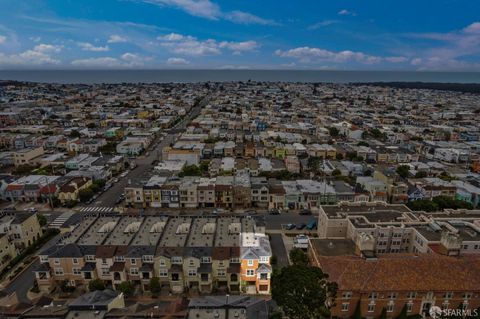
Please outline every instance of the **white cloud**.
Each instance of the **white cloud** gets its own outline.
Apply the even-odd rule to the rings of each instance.
[[[466,33],[473,34],[480,34],[480,22],[474,22],[462,30]]]
[[[29,39],[32,41],[37,43],[41,41],[41,37],[37,36],[38,37],[30,37]]]
[[[7,37],[2,35],[0,35],[0,44],[2,44],[6,43]]]
[[[100,57],[98,58],[92,58],[80,59],[72,61],[71,63],[73,66],[88,67],[105,67],[109,68],[114,67],[118,67],[122,66],[122,64],[118,59],[111,57]]]
[[[177,8],[182,10],[193,16],[195,16],[215,20],[217,20],[221,14],[221,11],[218,5],[215,4],[208,0],[144,0],[144,2],[159,5],[169,6]]]
[[[45,53],[56,53],[60,52],[63,48],[63,46],[47,44],[39,44],[34,47],[34,51]]]
[[[143,2],[161,6],[167,6],[179,9],[193,16],[214,20],[224,19],[238,24],[276,25],[279,25],[274,20],[265,19],[250,13],[236,10],[227,12],[223,12],[217,4],[209,0],[143,0]]]
[[[382,61],[381,57],[369,55],[361,52],[356,52],[348,50],[335,52],[319,48],[305,47],[300,47],[284,51],[280,50],[276,50],[275,53],[278,56],[286,58],[292,58],[296,59],[300,62],[305,63],[312,63],[325,62],[342,63],[349,62],[353,61],[365,64],[371,64],[378,63]]]
[[[167,60],[167,64],[170,65],[188,65],[190,62],[187,60],[183,58],[177,58],[173,57],[168,59]]]
[[[157,37],[157,38],[162,46],[177,54],[195,56],[218,55],[222,53],[222,49],[230,50],[236,53],[251,51],[255,49],[259,46],[256,41],[233,42],[223,41],[219,42],[213,39],[200,40],[192,36],[173,33]]]
[[[307,28],[310,30],[314,30],[329,26],[339,23],[339,21],[335,20],[326,20],[315,23]]]
[[[85,42],[81,42],[77,44],[83,51],[100,52],[104,52],[109,51],[109,47],[107,46],[95,46],[90,43]]]
[[[140,67],[144,66],[144,62],[151,60],[150,58],[146,58],[134,53],[123,53],[120,58],[110,57],[102,57],[94,58],[78,59],[71,62],[71,65],[78,67],[103,68],[129,68]]]
[[[265,19],[249,13],[241,11],[232,11],[225,14],[225,19],[238,24],[243,24],[250,25],[248,24],[267,25],[279,25],[275,21],[267,19]]]
[[[51,56],[52,53],[57,53],[61,51],[62,47],[60,46],[45,44],[40,44],[31,49],[17,54],[7,55],[0,52],[0,65],[44,65],[51,64],[55,65],[60,63],[61,61]]]
[[[393,56],[391,57],[387,57],[386,56],[385,61],[393,63],[402,63],[408,61],[408,58],[401,56]]]
[[[127,42],[127,38],[123,37],[119,35],[111,35],[108,40],[107,43],[122,43]]]
[[[343,9],[341,10],[337,13],[338,15],[351,16],[356,16],[356,13],[348,10],[347,9]]]

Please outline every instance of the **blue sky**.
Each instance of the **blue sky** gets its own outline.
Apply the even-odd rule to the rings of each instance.
[[[57,69],[154,68],[272,69],[390,70],[480,71],[480,1],[471,0],[295,0],[42,0],[0,0],[0,69],[53,68]]]

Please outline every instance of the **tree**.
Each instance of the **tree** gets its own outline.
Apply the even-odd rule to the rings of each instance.
[[[318,172],[320,163],[321,162],[321,158],[316,156],[312,156],[308,158],[307,165],[308,169],[313,172]]]
[[[46,217],[45,216],[41,214],[37,214],[37,218],[40,226],[42,226],[46,225],[47,221]]]
[[[158,277],[152,277],[150,280],[149,284],[149,288],[152,295],[153,296],[157,296],[160,294],[161,290],[161,286],[160,281]]]
[[[352,317],[354,319],[362,319],[361,310],[361,306],[360,299],[357,303],[354,313]]]
[[[340,132],[339,131],[336,127],[331,127],[330,126],[329,131],[330,136],[335,137],[337,137],[338,136]]]
[[[80,132],[79,132],[76,130],[72,130],[69,135],[69,137],[74,138],[79,138],[81,136]]]
[[[93,197],[94,193],[92,189],[91,188],[87,188],[85,189],[81,189],[79,192],[79,200],[82,202],[86,202],[91,198]]]
[[[368,143],[364,141],[361,141],[356,145],[360,146],[364,146],[369,147],[369,143]]]
[[[312,267],[304,265],[294,265],[285,267],[274,273],[272,281],[272,297],[282,309],[287,317],[291,319],[302,319],[323,318],[331,313],[328,305],[335,296],[337,288],[337,284],[328,282],[327,277],[318,267]]]
[[[194,165],[186,165],[179,174],[179,177],[190,176],[200,176],[202,175],[202,171],[201,170],[198,166]]]
[[[135,291],[135,288],[132,282],[128,281],[123,281],[125,282],[121,282],[117,287],[117,290],[121,292],[127,297],[129,297],[133,295]]]
[[[397,319],[406,319],[408,318],[407,311],[407,306],[405,303]]]
[[[94,279],[90,281],[88,287],[89,291],[104,290],[105,290],[105,285],[103,281],[104,280],[98,279]]]
[[[409,166],[405,165],[401,165],[397,167],[396,172],[400,177],[404,178],[404,179],[408,177],[409,173]]]
[[[379,319],[387,319],[387,312],[385,306],[382,310],[381,314],[380,315]]]
[[[422,171],[418,171],[417,173],[416,171],[415,178],[424,178],[428,176],[427,173],[428,172]]]
[[[290,251],[289,255],[291,263],[295,265],[308,265],[308,257],[307,255],[302,249],[298,248],[294,248]]]
[[[336,177],[341,176],[342,174],[340,170],[339,169],[335,169],[332,171],[332,175]]]

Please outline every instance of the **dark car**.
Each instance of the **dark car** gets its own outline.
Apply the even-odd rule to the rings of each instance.
[[[287,224],[285,227],[286,230],[293,230],[295,228],[295,224],[289,223],[291,224]]]
[[[312,215],[312,214],[311,210],[307,209],[304,209],[300,211],[299,214],[300,215]]]
[[[269,212],[270,215],[280,215],[280,211],[277,209],[270,209]]]
[[[304,223],[300,223],[296,225],[296,229],[301,230],[305,228],[306,226],[306,224]]]
[[[317,226],[317,222],[314,220],[312,221],[309,223],[308,223],[306,227],[308,230],[312,230],[316,228]]]

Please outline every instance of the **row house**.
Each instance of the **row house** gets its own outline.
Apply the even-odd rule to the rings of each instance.
[[[40,264],[35,270],[36,280],[42,290],[48,291],[61,284],[86,288],[91,280],[100,279],[109,287],[116,290],[121,282],[129,281],[143,291],[149,291],[150,278],[159,278],[162,287],[174,293],[193,291],[210,294],[215,287],[224,288],[231,292],[243,292],[253,294],[269,294],[271,273],[270,259],[272,255],[269,241],[264,228],[257,225],[250,219],[234,217],[204,217],[128,216],[112,215],[99,217],[86,217],[77,227],[66,233],[58,244],[40,254]]]

